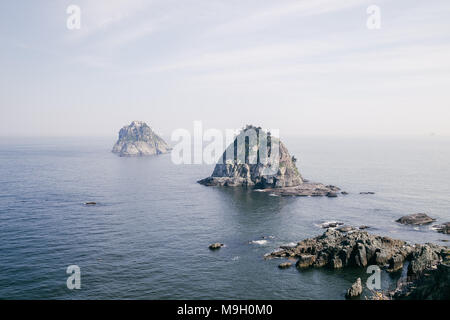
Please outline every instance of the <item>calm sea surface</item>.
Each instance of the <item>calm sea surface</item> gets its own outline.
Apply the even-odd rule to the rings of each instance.
[[[263,256],[281,245],[323,233],[318,225],[326,221],[337,220],[353,225],[369,225],[371,232],[417,243],[432,242],[443,244],[442,239],[450,240],[449,236],[436,233],[428,226],[416,228],[397,224],[393,221],[404,214],[424,212],[442,222],[450,221],[450,138],[430,137],[412,138],[351,138],[285,137],[284,141],[291,153],[298,158],[298,166],[304,177],[311,180],[339,186],[351,194],[337,198],[282,198],[256,192],[200,186],[196,181],[211,174],[213,167],[205,165],[173,165],[170,155],[141,158],[121,158],[109,153],[115,139],[0,139],[0,299],[299,299],[343,299],[346,290],[357,277],[368,278],[363,269],[334,272],[324,269],[298,272],[295,268],[280,271],[277,267],[281,260],[264,261]],[[66,267],[77,264],[81,269],[81,289],[72,291],[66,288]],[[214,252],[207,248],[212,241],[225,243],[226,247]],[[383,273],[382,280],[385,289],[392,285],[396,278]],[[89,207],[82,204],[87,201],[96,201],[99,205]],[[359,195],[360,191],[375,191],[376,195]],[[250,242],[271,236],[266,242]]]

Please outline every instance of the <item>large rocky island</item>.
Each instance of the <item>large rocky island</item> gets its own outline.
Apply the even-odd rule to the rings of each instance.
[[[170,152],[170,148],[167,143],[152,130],[145,122],[138,121],[134,121],[129,125],[123,127],[119,132],[119,138],[111,151],[121,156],[144,156],[161,154]]]
[[[335,186],[309,182],[303,178],[296,166],[296,158],[290,155],[285,145],[277,138],[271,136],[270,132],[265,131],[259,127],[247,125],[239,134],[231,144],[227,147],[220,160],[216,165],[211,176],[198,181],[198,183],[208,186],[249,187],[262,192],[268,192],[275,195],[286,196],[322,196],[337,197],[336,192],[341,190]],[[269,161],[262,155],[264,154],[270,157],[271,153],[278,155],[278,159],[277,163]],[[260,137],[267,137],[267,146],[261,143]],[[252,133],[257,139],[250,139]]]

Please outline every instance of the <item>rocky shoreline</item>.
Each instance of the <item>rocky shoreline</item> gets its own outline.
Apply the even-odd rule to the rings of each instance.
[[[303,240],[291,247],[281,247],[277,250],[265,255],[265,259],[280,258],[297,259],[296,266],[299,270],[310,268],[320,268],[341,269],[350,267],[359,268],[364,268],[370,265],[376,265],[388,272],[396,272],[404,269],[404,264],[408,262],[407,273],[407,278],[399,282],[397,289],[391,292],[385,292],[386,296],[395,299],[450,299],[450,277],[449,273],[450,263],[450,252],[448,247],[428,243],[412,245],[404,241],[382,236],[369,234],[368,232],[352,228],[346,228],[343,232],[330,227],[320,236]]]

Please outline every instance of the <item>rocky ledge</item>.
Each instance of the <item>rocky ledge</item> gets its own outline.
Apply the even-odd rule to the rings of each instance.
[[[433,227],[437,232],[445,234],[450,234],[450,222],[448,222],[438,225],[434,225]]]
[[[249,187],[260,191],[282,196],[322,196],[337,197],[337,193],[340,189],[334,186],[317,183],[308,182],[303,179],[295,164],[297,160],[294,156],[291,156],[286,147],[279,139],[260,128],[248,124],[239,134],[231,144],[227,147],[220,160],[216,165],[211,176],[197,182],[207,186]],[[276,154],[279,161],[273,161]],[[261,137],[267,137],[267,140],[261,140]],[[279,148],[276,153],[275,147]]]
[[[170,148],[167,143],[152,130],[145,122],[138,121],[134,121],[128,126],[124,126],[119,132],[119,138],[111,151],[122,156],[144,156],[161,154],[169,152]]]
[[[339,269],[349,267],[365,267],[369,265],[377,265],[389,272],[402,270],[405,262],[409,262],[407,273],[407,278],[403,283],[402,287],[389,295],[395,298],[418,297],[424,298],[429,294],[436,296],[445,296],[445,289],[448,297],[450,284],[448,271],[450,267],[449,260],[449,248],[433,244],[411,245],[404,241],[371,234],[354,228],[349,233],[329,228],[323,235],[314,238],[306,239],[297,243],[295,247],[281,247],[280,249],[266,255],[267,259],[281,257],[297,259],[296,267],[299,269],[327,267],[333,269]]]
[[[395,221],[402,224],[413,225],[422,225],[429,224],[435,221],[436,219],[429,217],[427,214],[423,213],[415,213],[417,214],[412,214],[405,216],[401,217]]]

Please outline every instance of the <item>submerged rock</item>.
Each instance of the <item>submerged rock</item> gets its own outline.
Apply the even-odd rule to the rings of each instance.
[[[423,213],[418,213],[414,214],[408,215],[402,217],[395,221],[402,224],[415,225],[422,225],[431,223],[435,221],[436,220]]]
[[[167,143],[152,130],[146,123],[139,121],[134,121],[128,126],[124,126],[119,132],[119,138],[111,151],[122,156],[144,156],[161,154],[169,152],[170,148]]]
[[[332,191],[329,192],[325,195],[328,197],[334,197],[332,198],[337,197],[337,193]]]
[[[286,196],[315,196],[313,195],[325,196],[330,193],[339,191],[340,189],[334,186],[326,186],[319,183],[305,182],[295,164],[297,159],[290,155],[284,144],[277,138],[258,127],[250,126],[244,128],[235,139],[234,142],[229,145],[216,165],[211,176],[198,181],[198,183],[208,186],[250,187],[264,192],[268,192],[273,195]]]
[[[360,296],[362,293],[363,289],[361,281],[361,278],[358,278],[355,283],[353,283],[351,287],[348,290],[346,294],[346,298],[354,298]]]

